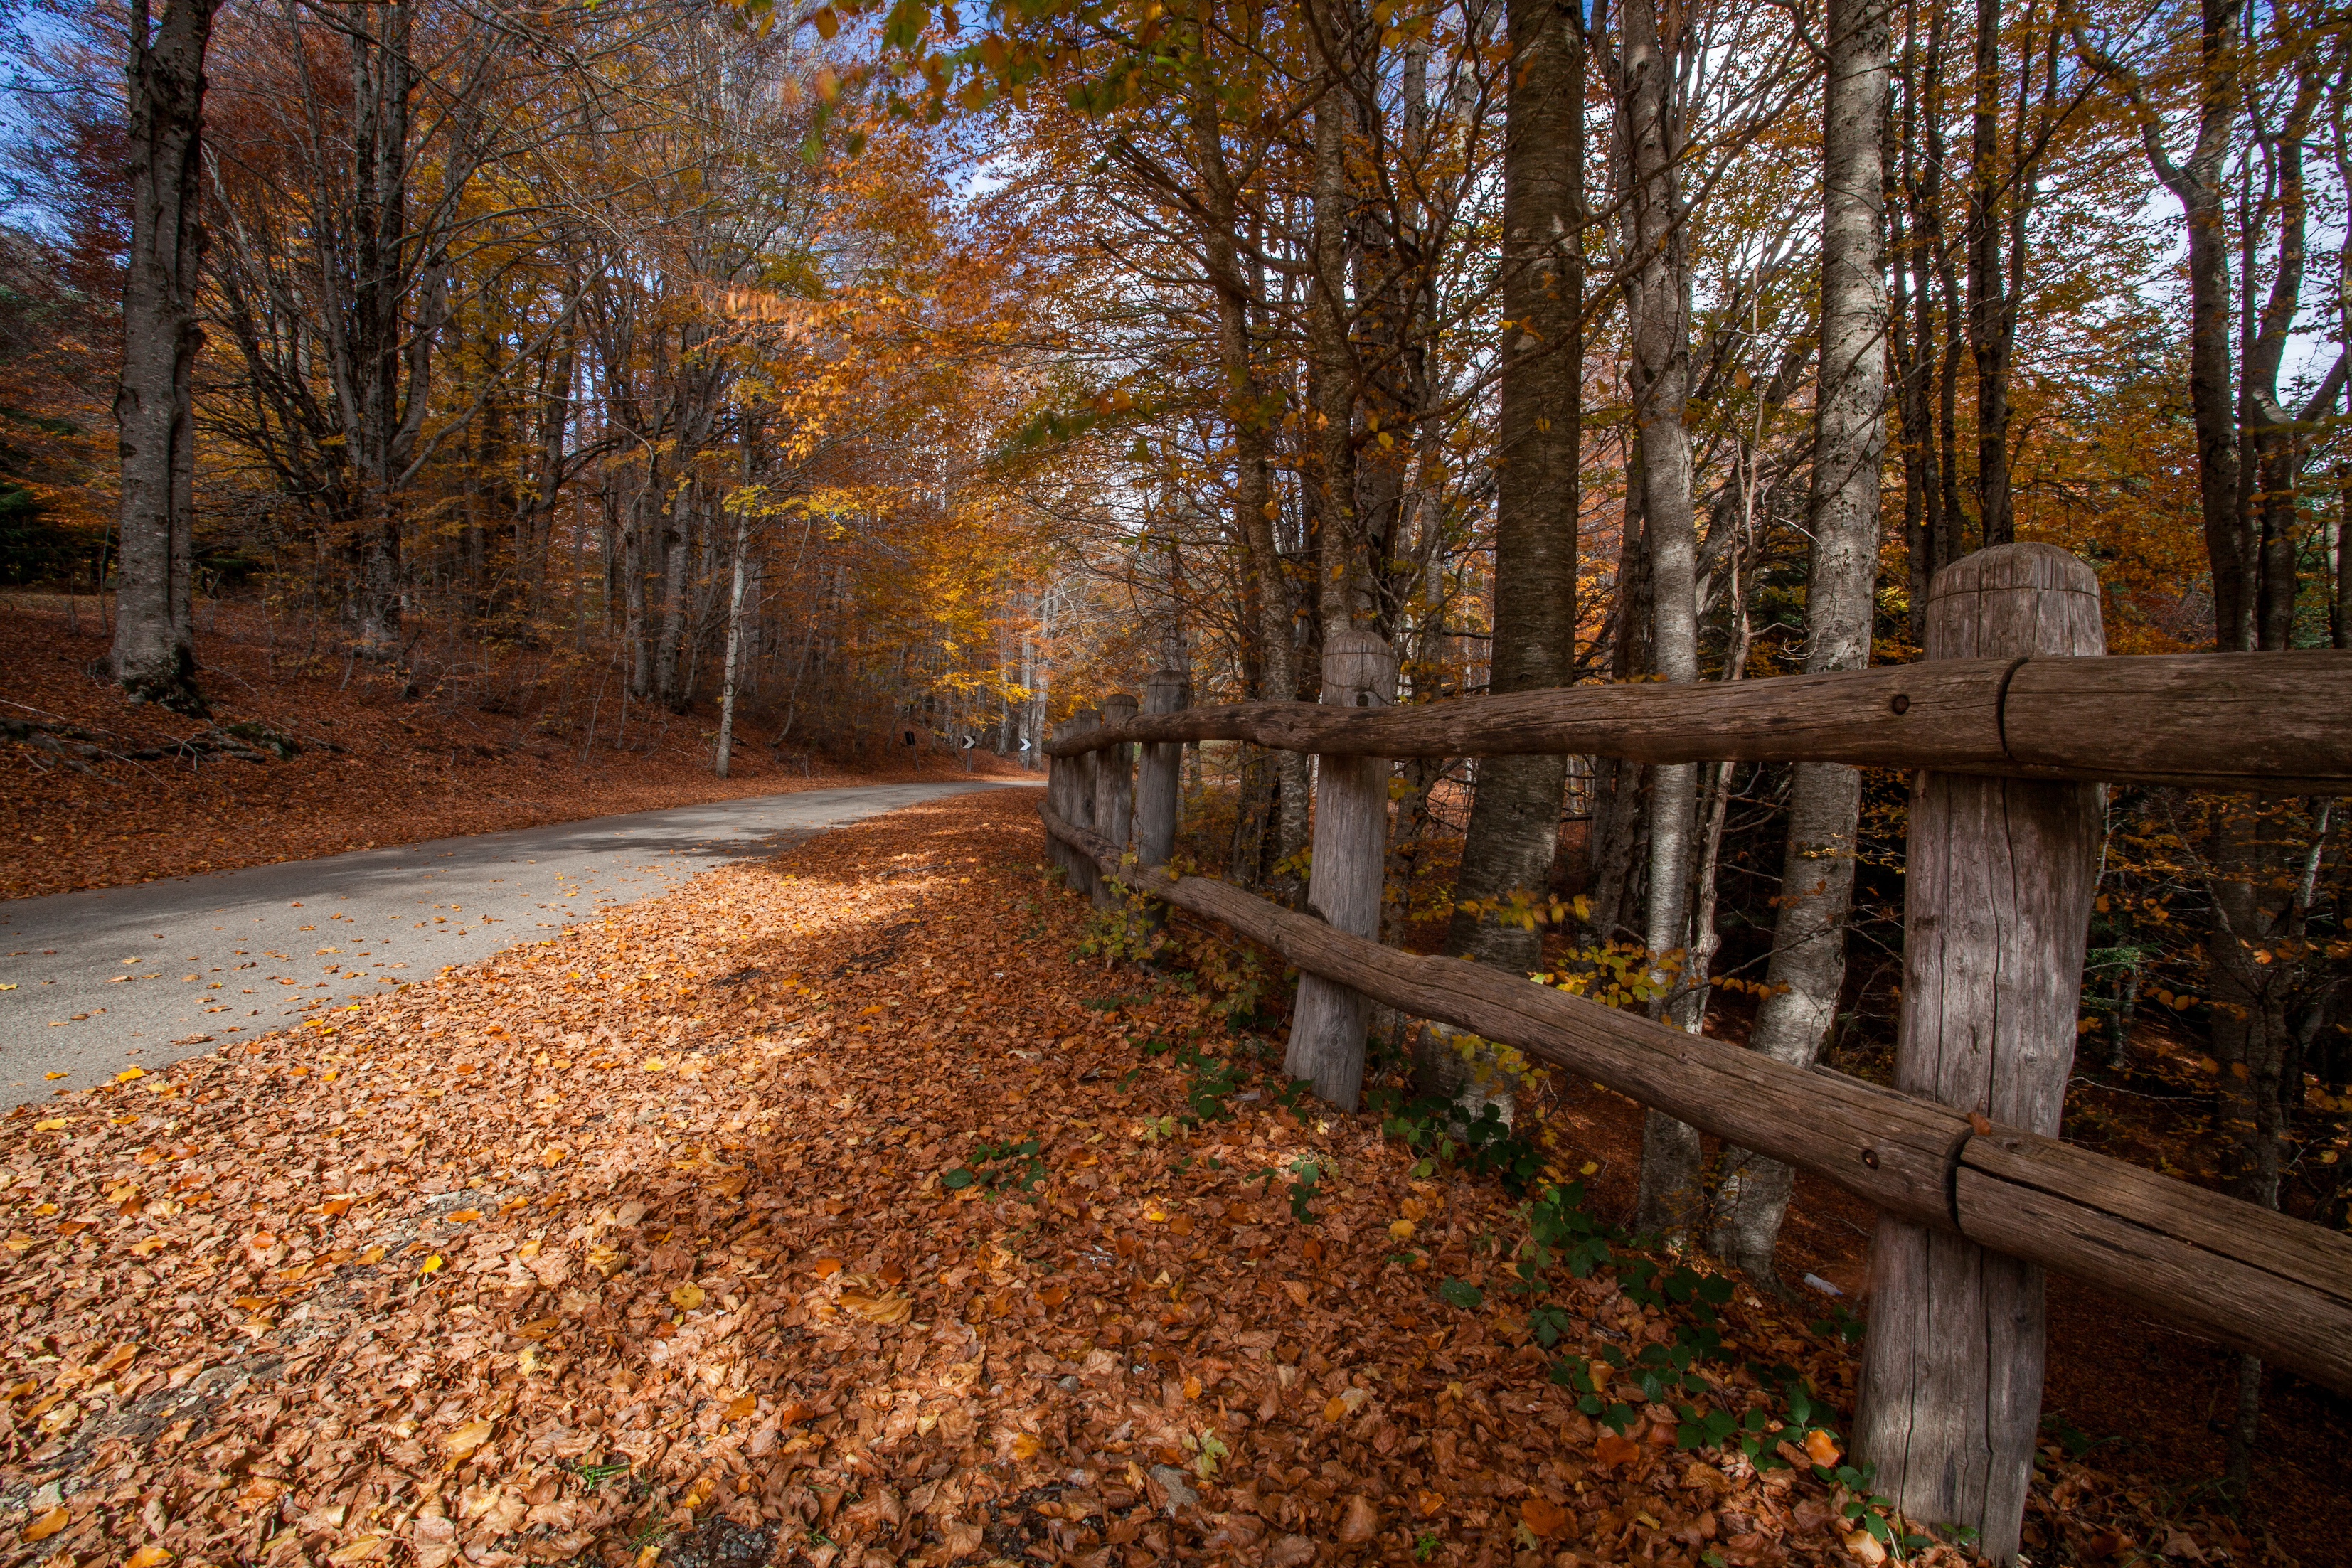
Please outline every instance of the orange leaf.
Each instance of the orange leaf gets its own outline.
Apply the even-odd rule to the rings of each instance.
[[[1549,1539],[1563,1533],[1572,1521],[1572,1515],[1569,1510],[1539,1495],[1530,1495],[1520,1506],[1521,1521],[1530,1531],[1540,1538]]]
[[[1596,1462],[1605,1467],[1613,1467],[1629,1463],[1639,1456],[1640,1447],[1628,1437],[1614,1433],[1605,1432],[1597,1439],[1594,1451]]]

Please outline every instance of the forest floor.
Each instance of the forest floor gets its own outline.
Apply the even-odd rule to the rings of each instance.
[[[1621,1239],[1587,1280],[1554,1268],[1532,1301],[1506,1291],[1529,1211],[1497,1182],[1423,1164],[1376,1119],[1285,1106],[1267,1025],[1168,972],[1086,956],[1090,914],[1046,875],[1032,797],[989,791],[879,817],[308,1025],[13,1114],[0,1284],[9,1431],[0,1449],[1,1562],[456,1565],[586,1561],[624,1568],[919,1563],[1405,1562],[1473,1565],[1872,1563],[1881,1556],[1834,1470],[1855,1364],[1834,1326],[1727,1281],[1673,1293]],[[2073,1454],[2053,1437],[2037,1467],[2033,1562],[2326,1562],[2343,1539],[2343,1497],[2270,1500],[2250,1540],[2190,1489],[2117,1474],[2137,1449]],[[1579,1089],[1549,1111],[1551,1176],[1588,1175],[1603,1214],[1628,1188],[1629,1103]],[[1692,1412],[1755,1416],[1757,1448],[1679,1448],[1685,1416],[1633,1387],[1643,1347],[1693,1341],[1711,1311],[1721,1343],[1696,1364]],[[2081,1370],[2200,1398],[2202,1368],[2137,1366],[2063,1308],[2052,1362],[2058,1401]],[[1597,1424],[1549,1374],[1557,1356],[1622,1407]],[[1823,1397],[1809,1413],[1788,1392],[1801,1372]]]
[[[603,693],[592,737],[553,737],[535,723],[540,706],[501,702],[500,671],[482,681],[445,681],[440,693],[404,698],[391,682],[320,657],[300,629],[271,628],[257,607],[233,603],[199,612],[200,683],[214,711],[201,720],[130,703],[89,669],[107,653],[108,635],[95,601],[0,594],[0,897],[22,897],[310,858],[380,845],[499,831],[720,800],[866,782],[965,778],[963,760],[932,749],[908,764],[900,747],[856,768],[794,747],[771,751],[762,728],[745,719],[727,780],[712,777],[714,716],[620,713],[617,689]],[[971,753],[974,772],[1012,772],[989,754]]]

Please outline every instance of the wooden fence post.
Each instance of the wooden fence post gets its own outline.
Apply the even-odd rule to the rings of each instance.
[[[1066,821],[1076,821],[1072,787],[1077,768],[1076,758],[1047,757],[1044,759],[1047,770],[1046,791],[1048,803],[1054,813]],[[1076,855],[1066,843],[1049,835],[1048,845],[1053,863],[1065,871],[1066,882],[1075,886]],[[1072,727],[1067,719],[1051,727],[1050,740],[1056,743],[1067,737]]]
[[[1129,746],[1124,743],[1095,751],[1095,830],[1124,851],[1129,848],[1132,816],[1132,768]],[[1134,717],[1138,710],[1138,699],[1122,692],[1104,698],[1101,710],[1102,723],[1114,724]],[[1092,897],[1097,908],[1108,909],[1118,903],[1122,893],[1109,877],[1097,877]]]
[[[1171,857],[1179,817],[1181,795],[1180,778],[1182,752],[1181,743],[1155,743],[1141,747],[1135,796],[1135,845],[1139,866],[1148,869],[1165,865]],[[1146,714],[1177,713],[1189,706],[1188,684],[1181,671],[1162,668],[1146,678],[1141,711]],[[1165,919],[1165,905],[1155,901],[1150,905],[1147,919],[1154,928]]]
[[[1318,758],[1307,911],[1336,929],[1370,939],[1378,936],[1388,827],[1390,763],[1383,758],[1324,755]],[[1343,1111],[1353,1112],[1358,1106],[1364,1062],[1369,1001],[1362,994],[1312,975],[1301,975],[1285,1067],[1287,1075],[1310,1082],[1318,1097]],[[1370,632],[1343,629],[1326,632],[1323,655],[1322,703],[1349,708],[1377,708],[1393,703],[1398,670],[1388,643]]]
[[[1179,819],[1181,743],[1155,743],[1141,747],[1136,797],[1136,845],[1139,865],[1148,868],[1164,865],[1171,856]],[[1148,715],[1181,712],[1190,703],[1188,683],[1181,671],[1162,668],[1146,678],[1140,712]]]
[[[2071,1069],[2101,826],[2098,786],[1922,771],[1915,776],[1908,824],[1905,957],[1895,1086],[1992,1121],[2054,1137]],[[1855,1422],[1856,1454],[1877,1466],[1874,1487],[1915,1521],[1974,1527],[1979,1552],[2004,1563],[2017,1553],[2038,1427],[2044,1366],[2043,1270],[1915,1223],[1881,1217],[1874,1235],[1863,1384]],[[2014,544],[1980,550],[1938,572],[1928,593],[1926,642],[1927,660],[2104,653],[2098,580],[2089,566],[2049,545]]]
[[[1067,820],[1084,828],[1096,829],[1095,804],[1096,752],[1087,752],[1066,759],[1073,764]],[[1071,856],[1069,883],[1073,890],[1092,898],[1100,875],[1089,857],[1074,852]],[[1099,727],[1100,710],[1089,708],[1075,712],[1067,728],[1072,738],[1081,738]]]

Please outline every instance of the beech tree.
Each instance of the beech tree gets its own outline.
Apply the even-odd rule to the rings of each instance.
[[[134,699],[199,712],[190,605],[194,517],[194,371],[203,340],[195,308],[205,239],[202,218],[205,64],[218,0],[168,0],[159,17],[147,0],[131,0],[127,26],[128,179],[131,223],[122,303],[123,361],[114,404],[121,455],[120,586],[110,673]]]

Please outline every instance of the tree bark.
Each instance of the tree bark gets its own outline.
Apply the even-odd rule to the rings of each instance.
[[[1825,109],[1821,377],[1811,495],[1812,545],[1806,606],[1808,673],[1862,669],[1869,664],[1874,621],[1881,476],[1885,440],[1887,303],[1882,217],[1888,30],[1886,0],[1832,0],[1828,15],[1830,58]],[[1861,790],[1857,770],[1825,763],[1797,765],[1768,987],[1750,1037],[1751,1048],[1799,1066],[1811,1065],[1828,1037],[1843,987]],[[1709,1249],[1764,1282],[1774,1282],[1773,1252],[1794,1174],[1788,1166],[1738,1150],[1727,1150]]]
[[[1998,155],[2001,85],[2000,0],[1976,0],[1974,101],[1971,129],[1971,163],[1968,225],[1969,340],[1977,374],[1978,502],[1983,547],[2010,543],[2015,535],[2008,447],[2008,390],[2014,328],[2002,260],[2003,226],[2000,220],[2005,182]],[[2022,193],[2011,190],[2009,201],[2022,201]]]
[[[748,513],[739,511],[734,537],[734,557],[728,609],[720,716],[714,769],[717,778],[728,779],[732,748],[741,641],[743,603],[745,599],[749,521]]]
[[[201,217],[204,65],[217,0],[169,0],[160,23],[151,16],[148,0],[132,0],[127,38],[128,162],[132,228],[122,303],[123,362],[114,403],[121,460],[119,591],[110,662],[112,676],[133,699],[200,714],[205,705],[196,686],[190,605],[194,515],[193,369],[204,338],[196,323],[195,298],[205,237]]]
[[[1663,36],[1656,0],[1632,0],[1622,8],[1622,104],[1630,169],[1634,254],[1631,261],[1635,417],[1643,455],[1641,467],[1653,601],[1654,666],[1668,683],[1691,683],[1698,678],[1696,536],[1686,413],[1690,384],[1687,314],[1688,259],[1676,165],[1680,151],[1673,40]],[[1653,983],[1662,990],[1653,1008],[1689,1028],[1696,1021],[1680,1015],[1674,955],[1689,945],[1690,873],[1695,845],[1697,764],[1674,763],[1652,770],[1645,942]],[[1646,1118],[1637,1225],[1675,1240],[1685,1235],[1698,1209],[1699,1144],[1696,1131],[1654,1111]]]
[[[1510,62],[1504,160],[1502,307],[1507,319],[1501,360],[1491,693],[1565,686],[1573,675],[1582,402],[1584,47],[1578,14],[1557,0],[1510,0],[1507,14]],[[1445,950],[1524,974],[1541,966],[1540,927],[1493,918],[1493,907],[1517,891],[1538,902],[1547,891],[1556,846],[1566,758],[1545,756],[1481,759]]]

